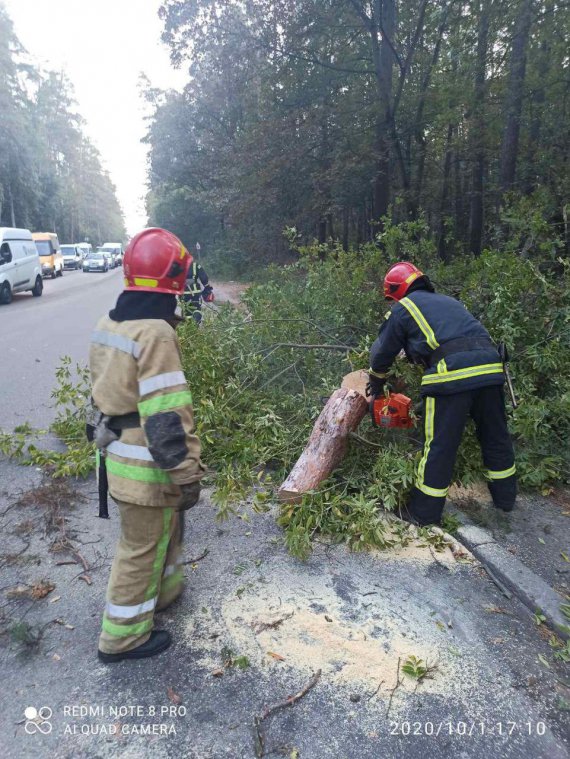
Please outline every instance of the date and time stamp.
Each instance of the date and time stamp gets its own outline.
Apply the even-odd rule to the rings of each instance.
[[[89,706],[82,704],[64,706],[61,714],[55,714],[50,707],[27,707],[24,712],[25,732],[29,735],[36,733],[47,735],[54,731],[69,735],[157,735],[166,737],[178,734],[177,728],[188,714],[185,705],[145,705]],[[550,733],[547,724],[540,720],[533,721],[501,720],[488,721],[482,720],[389,720],[382,732],[387,735],[399,738],[423,739],[452,738],[470,738],[474,739],[493,736],[501,740],[541,737]],[[375,737],[381,737],[378,731]]]
[[[510,720],[485,722],[487,721],[399,721],[391,720],[389,724],[389,734],[393,736],[441,737],[446,736],[474,737],[481,736],[514,737],[520,737],[545,736],[548,730],[546,723],[542,721],[518,721]]]

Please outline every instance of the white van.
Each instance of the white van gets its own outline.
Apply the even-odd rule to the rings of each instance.
[[[41,296],[43,291],[42,269],[38,252],[30,231],[25,229],[0,227],[0,304],[7,304],[11,302],[13,293],[29,291],[36,297]]]
[[[62,244],[60,248],[63,256],[64,266],[65,270],[70,269],[77,270],[82,268],[83,255],[81,250],[78,245],[66,244]]]

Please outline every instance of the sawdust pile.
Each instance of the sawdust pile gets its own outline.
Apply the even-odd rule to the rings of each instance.
[[[354,610],[347,610],[346,603],[337,593],[331,576],[300,573],[293,578],[275,567],[261,584],[238,596],[231,592],[224,594],[217,609],[210,609],[204,617],[200,615],[186,622],[186,639],[203,666],[214,670],[220,666],[220,650],[224,645],[241,656],[247,656],[251,665],[271,673],[273,668],[291,670],[308,676],[319,668],[330,684],[374,692],[381,684],[381,692],[385,693],[396,686],[399,660],[401,667],[409,656],[416,656],[435,668],[433,676],[421,681],[421,692],[444,693],[462,689],[462,681],[473,676],[466,670],[467,660],[449,654],[453,625],[445,617],[435,618],[423,609],[401,608],[401,614],[394,614],[381,591],[375,592]],[[393,568],[403,561],[426,565],[436,561],[431,550],[416,541],[396,552],[389,552],[390,565],[385,564],[384,552],[373,552],[373,560]],[[452,570],[456,563],[451,550],[437,552],[437,561]],[[403,674],[400,667],[400,690],[410,692],[418,687],[417,682]]]
[[[426,643],[419,644],[409,637],[405,637],[388,622],[379,622],[371,618],[364,623],[349,622],[336,615],[315,610],[308,604],[289,604],[278,607],[266,593],[257,596],[227,601],[222,611],[226,629],[237,650],[246,654],[256,666],[289,666],[307,673],[320,669],[332,684],[357,685],[372,689],[383,683],[385,688],[393,688],[396,684],[398,658],[402,663],[412,654],[434,665],[440,658],[437,646]],[[438,677],[425,682],[425,691],[442,690],[447,673],[439,664]],[[274,625],[256,634],[255,629],[265,625]],[[414,681],[410,680],[405,684],[412,690],[415,686]],[[330,606],[334,606],[334,600],[330,598]]]

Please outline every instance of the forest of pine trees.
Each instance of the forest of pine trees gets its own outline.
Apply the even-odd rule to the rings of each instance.
[[[39,231],[57,231],[62,242],[77,242],[87,239],[98,245],[106,239],[123,239],[125,235],[123,216],[109,175],[102,167],[99,153],[84,134],[80,116],[76,113],[70,84],[62,73],[39,71],[28,62],[27,56],[14,33],[11,20],[0,3],[0,226],[17,226]]]
[[[260,262],[286,259],[285,227],[295,227],[302,240],[339,240],[345,248],[373,239],[387,214],[394,223],[424,215],[443,261],[463,251],[478,255],[484,247],[501,245],[502,218],[507,214],[526,214],[529,198],[569,240],[567,223],[569,118],[568,4],[557,0],[373,0],[164,0],[160,12],[173,63],[188,70],[188,82],[183,92],[147,90],[146,97],[154,107],[147,138],[151,150],[148,206],[151,222],[171,228],[190,244],[200,240],[203,250]]]

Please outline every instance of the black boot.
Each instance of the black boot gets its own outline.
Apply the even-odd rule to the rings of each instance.
[[[164,630],[153,630],[149,639],[144,643],[133,649],[121,653],[111,654],[98,650],[98,658],[105,663],[113,663],[129,659],[140,659],[153,656],[163,652],[171,645],[172,639],[170,633]]]
[[[411,491],[407,506],[402,509],[402,518],[419,526],[423,526],[434,525],[439,526],[441,523],[441,518],[446,498],[444,497],[434,497],[423,493],[418,488],[414,487]],[[404,515],[404,510],[408,513],[409,517]]]
[[[492,481],[487,484],[492,497],[493,501],[495,507],[505,512],[509,512],[514,509],[517,493],[517,483],[515,475],[504,479]]]
[[[413,513],[412,514],[407,506],[401,506],[396,513],[400,519],[416,526],[421,526],[420,523]]]
[[[515,501],[509,502],[505,502],[503,503],[494,501],[494,506],[498,509],[502,510],[504,512],[510,512],[514,509],[515,503]]]

